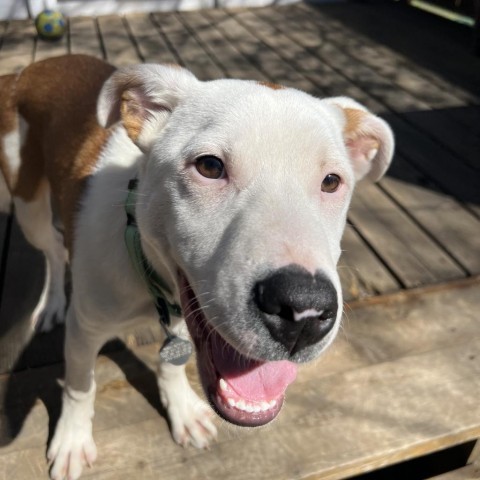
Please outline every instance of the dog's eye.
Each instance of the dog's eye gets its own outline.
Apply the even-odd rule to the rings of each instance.
[[[328,174],[323,180],[321,188],[323,192],[330,193],[334,193],[339,187],[341,183],[341,180],[339,176],[335,174]]]
[[[225,175],[225,168],[223,162],[219,158],[210,155],[206,155],[201,157],[197,159],[195,165],[198,172],[203,176],[210,179],[222,179]]]

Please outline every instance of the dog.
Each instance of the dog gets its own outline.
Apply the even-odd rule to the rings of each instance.
[[[161,401],[169,416],[173,438],[178,444],[205,448],[217,436],[210,406],[224,419],[237,425],[256,426],[268,423],[280,413],[286,389],[295,380],[297,365],[315,359],[334,341],[342,316],[342,292],[336,268],[341,252],[340,243],[355,182],[365,177],[378,181],[388,167],[394,151],[394,137],[388,124],[348,97],[318,99],[294,89],[266,83],[226,79],[203,82],[180,66],[143,64],[117,69],[101,60],[81,55],[69,55],[33,63],[17,75],[0,77],[0,129],[1,205],[13,202],[18,222],[29,242],[45,254],[47,268],[44,288],[31,322],[45,332],[66,318],[65,360],[66,368],[61,415],[47,453],[52,479],[78,479],[85,464],[92,465],[98,453],[91,432],[95,391],[94,365],[101,346],[130,323],[160,317],[168,338],[165,345],[177,344],[159,363],[158,373]],[[189,335],[195,347],[199,372],[208,403],[201,400],[189,385],[185,372],[185,348]],[[72,294],[67,307],[64,280],[67,263],[72,271]],[[128,228],[133,228],[137,252],[132,254],[125,239]],[[152,293],[152,271],[161,285]]]

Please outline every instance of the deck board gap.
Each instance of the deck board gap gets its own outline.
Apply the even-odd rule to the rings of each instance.
[[[137,55],[142,63],[145,63],[145,58],[142,53],[139,47],[138,41],[137,40],[133,33],[129,23],[128,20],[125,15],[122,15],[121,18],[122,22],[127,33],[128,37],[134,48],[137,54]]]
[[[107,60],[107,51],[103,36],[98,18],[99,17],[94,17],[94,22],[95,28],[97,35],[102,56],[103,60]]]

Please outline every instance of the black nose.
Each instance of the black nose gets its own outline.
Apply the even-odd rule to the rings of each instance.
[[[337,293],[331,281],[322,273],[311,274],[300,266],[290,265],[274,272],[254,285],[254,301],[272,337],[285,346],[291,355],[300,351],[304,348],[318,342],[328,334],[334,326],[338,308]]]

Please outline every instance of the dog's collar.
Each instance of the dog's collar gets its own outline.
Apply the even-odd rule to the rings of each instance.
[[[160,356],[162,360],[178,365],[186,363],[192,351],[192,346],[190,342],[174,335],[169,329],[170,321],[170,315],[178,316],[182,316],[182,311],[180,306],[167,300],[167,294],[171,296],[171,292],[164,281],[153,268],[144,253],[141,244],[140,233],[137,226],[135,214],[135,206],[137,202],[137,195],[136,191],[138,183],[138,179],[130,179],[128,186],[128,193],[125,202],[125,210],[127,218],[127,222],[124,235],[127,249],[131,260],[136,270],[145,283],[154,301],[155,306],[159,315],[160,323],[167,337],[160,351]]]
[[[171,332],[169,328],[170,322],[170,315],[174,315],[178,317],[182,317],[182,310],[179,305],[168,301],[166,293],[172,294],[166,283],[154,269],[143,252],[142,245],[135,215],[135,206],[137,203],[137,190],[138,180],[135,178],[128,182],[128,193],[125,202],[125,212],[127,215],[127,224],[125,228],[125,241],[130,259],[135,269],[143,279],[152,297],[160,319],[160,323],[167,337],[160,350],[160,360],[171,363],[174,365],[181,365],[186,364],[193,350],[192,345],[188,340],[178,337]]]
[[[155,305],[163,323],[170,326],[170,315],[181,316],[182,312],[180,306],[167,300],[167,294],[172,294],[164,281],[153,268],[144,253],[141,244],[140,234],[137,226],[135,214],[135,208],[137,197],[136,191],[138,179],[130,179],[128,186],[128,192],[125,204],[125,209],[127,217],[127,223],[125,231],[125,241],[130,258],[140,276],[143,278],[155,302]]]

